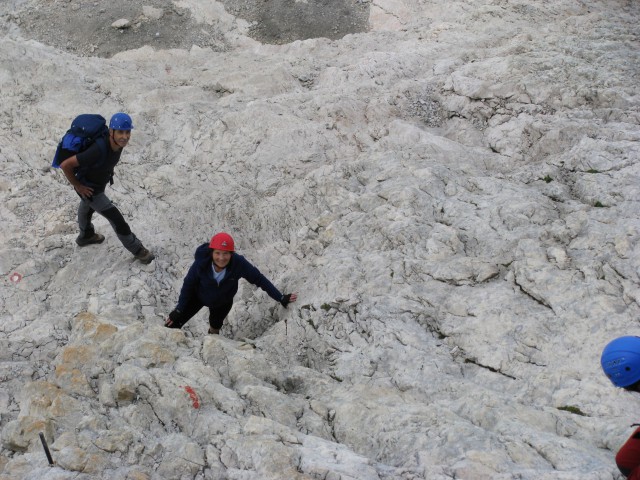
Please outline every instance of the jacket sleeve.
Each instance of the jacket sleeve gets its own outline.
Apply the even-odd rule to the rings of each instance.
[[[244,260],[241,276],[254,285],[255,285],[264,291],[273,299],[279,302],[283,299],[283,294],[252,264],[246,260]]]
[[[640,450],[640,428],[639,426],[620,449],[617,454],[615,460],[618,467],[622,474],[629,480],[640,480],[640,458],[639,454]]]
[[[197,294],[197,290],[199,282],[198,265],[195,261],[190,268],[183,282],[183,285],[180,294],[177,307],[176,307],[179,311],[184,312],[186,307]]]

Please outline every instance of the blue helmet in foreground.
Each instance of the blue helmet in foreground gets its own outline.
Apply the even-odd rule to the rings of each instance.
[[[601,356],[601,365],[604,372],[614,385],[618,387],[628,387],[640,381],[640,337],[636,336],[624,336],[611,341],[604,349]]]
[[[130,130],[134,129],[131,117],[127,114],[122,112],[118,112],[111,117],[109,125],[109,128],[115,130]]]

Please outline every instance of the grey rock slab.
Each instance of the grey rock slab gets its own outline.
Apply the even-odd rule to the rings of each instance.
[[[1,478],[287,478],[428,479],[463,478],[615,478],[615,455],[638,411],[637,399],[614,389],[600,371],[599,353],[610,338],[636,332],[639,304],[638,142],[640,138],[635,30],[640,14],[635,4],[614,5],[603,1],[501,4],[396,1],[352,2],[346,7],[359,15],[351,33],[266,45],[255,40],[269,18],[251,17],[269,9],[254,2],[117,2],[99,8],[87,22],[87,6],[36,0],[12,0],[0,6],[0,89],[3,95],[0,117],[0,321]],[[136,127],[107,191],[137,236],[157,255],[153,263],[142,267],[122,247],[108,222],[97,213],[92,220],[106,242],[84,248],[75,246],[77,197],[60,171],[49,167],[58,140],[78,113],[97,112],[107,117],[123,109],[133,116]],[[220,336],[209,335],[206,309],[179,331],[162,327],[175,305],[195,248],[220,229],[233,233],[238,249],[283,291],[298,291],[300,300],[286,310],[244,281]],[[37,433],[44,432],[60,465],[47,468]],[[133,22],[126,30],[109,26],[124,15]],[[297,2],[295,11],[312,12],[316,2]],[[299,26],[288,15],[270,25]],[[356,18],[334,9],[323,17]]]

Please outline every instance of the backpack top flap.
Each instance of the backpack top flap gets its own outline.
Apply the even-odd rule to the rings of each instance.
[[[73,120],[71,127],[67,133],[70,133],[78,137],[90,139],[101,135],[107,130],[105,118],[97,114],[81,114]]]
[[[99,138],[108,135],[108,128],[106,124],[106,120],[101,115],[95,114],[82,114],[74,119],[70,128],[63,137],[59,143],[52,163],[53,167],[58,168],[63,161],[77,153],[85,150]]]

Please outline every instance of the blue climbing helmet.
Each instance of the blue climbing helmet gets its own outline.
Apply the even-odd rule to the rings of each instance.
[[[611,341],[604,349],[601,356],[601,365],[604,372],[615,386],[624,388],[633,385],[640,380],[640,337],[636,336],[623,336]]]
[[[109,125],[109,128],[115,130],[124,130],[126,131],[134,129],[131,117],[127,114],[122,112],[118,112],[111,117]]]

